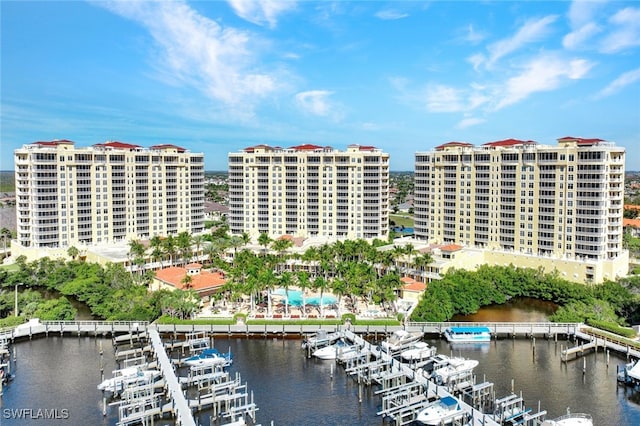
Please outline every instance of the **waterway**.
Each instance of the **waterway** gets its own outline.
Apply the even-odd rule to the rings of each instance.
[[[556,311],[559,306],[555,303],[527,297],[518,297],[511,299],[504,304],[487,306],[483,307],[476,313],[468,315],[457,315],[453,317],[451,321],[486,322],[545,322]]]
[[[560,362],[560,349],[569,342],[540,339],[528,339],[503,339],[480,346],[451,347],[446,341],[431,339],[426,342],[437,347],[439,353],[459,355],[479,360],[481,364],[476,369],[478,383],[486,380],[494,383],[496,397],[504,397],[514,391],[523,395],[527,406],[537,411],[538,405],[549,413],[548,418],[560,416],[569,409],[573,412],[587,412],[593,416],[595,425],[611,426],[640,425],[640,392],[618,386],[616,382],[616,366],[625,364],[625,359],[614,355],[596,354],[567,363]],[[362,402],[358,402],[358,384],[333,362],[306,358],[298,340],[275,338],[217,338],[214,345],[224,352],[230,348],[235,356],[231,372],[239,372],[258,405],[257,421],[263,425],[383,425],[383,420],[375,414],[381,401],[372,388],[365,388]],[[17,358],[11,368],[17,377],[5,390],[1,399],[0,425],[100,425],[111,426],[117,423],[117,410],[110,406],[103,417],[102,394],[95,387],[101,380],[100,367],[102,361],[107,378],[115,367],[111,339],[51,336],[17,343]],[[58,419],[37,418],[36,414],[43,408],[58,414]],[[197,417],[201,425],[209,425],[209,412]],[[15,412],[30,413],[28,419],[15,419]],[[155,421],[155,425],[171,425],[172,420]]]

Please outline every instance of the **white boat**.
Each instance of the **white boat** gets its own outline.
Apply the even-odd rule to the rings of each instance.
[[[214,348],[208,348],[203,350],[199,353],[188,358],[184,362],[185,364],[192,367],[195,366],[229,366],[232,362],[231,353],[222,354]]]
[[[467,326],[465,327],[450,327],[445,330],[444,334],[449,343],[474,343],[491,342],[491,332],[488,327],[480,326]]]
[[[356,344],[351,346],[342,340],[338,340],[337,342],[331,345],[325,346],[321,348],[314,351],[312,355],[317,358],[325,360],[333,360],[338,359],[342,361],[345,361],[349,359],[354,358],[359,355],[359,348]]]
[[[431,347],[425,342],[419,341],[414,343],[411,347],[401,352],[400,356],[403,361],[413,363],[419,363],[428,359],[432,357],[436,354],[437,349],[435,347]]]
[[[593,421],[591,415],[582,413],[570,413],[555,419],[551,420],[547,420],[543,422],[542,426],[593,426]]]
[[[159,370],[144,370],[137,366],[114,371],[114,377],[105,380],[98,385],[97,389],[105,392],[118,393],[129,387],[146,385],[154,382],[162,376]]]
[[[430,426],[434,426],[447,425],[452,424],[455,420],[459,424],[462,420],[464,425],[464,420],[467,416],[467,414],[461,406],[460,402],[455,398],[451,396],[446,396],[427,406],[418,413],[416,420],[419,424]]]
[[[621,382],[632,384],[632,383],[640,381],[640,361],[634,362],[626,364],[623,369],[618,372],[618,380]]]
[[[466,374],[470,374],[479,363],[477,360],[468,359],[456,357],[450,357],[445,362],[435,365],[431,376],[438,384],[447,384],[452,378],[464,376]]]
[[[326,330],[319,329],[317,332],[310,335],[305,338],[302,343],[302,349],[313,348],[318,348],[326,346],[332,344],[338,340],[342,337],[342,332],[329,332]]]
[[[400,329],[395,331],[384,341],[380,345],[383,351],[388,352],[395,352],[400,351],[409,347],[413,344],[418,341],[423,337],[424,333],[420,331],[410,332],[404,329]]]

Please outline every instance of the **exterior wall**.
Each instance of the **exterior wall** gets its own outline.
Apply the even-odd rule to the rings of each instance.
[[[582,282],[599,282],[608,275],[612,278],[627,275],[628,266],[620,266],[629,255],[622,247],[625,149],[598,139],[568,138],[558,139],[558,146],[548,146],[529,141],[509,140],[489,143],[479,147],[464,143],[447,143],[432,151],[416,154],[415,179],[415,234],[417,238],[439,244],[453,243],[490,250],[520,253],[519,260],[531,259],[531,267],[543,266],[547,259],[580,259],[576,265],[565,271],[570,278]],[[591,260],[595,265],[588,270],[579,263]]]
[[[183,231],[198,233],[204,230],[204,154],[195,154],[171,145],[158,145],[148,149],[133,145],[116,142],[109,142],[79,149],[70,140],[32,143],[15,151],[18,243],[23,247],[44,248],[64,248],[81,245],[91,245],[149,238],[155,235],[176,234]]]
[[[345,151],[311,145],[304,145],[287,149],[277,148],[262,145],[229,154],[229,188],[230,210],[228,220],[231,232],[237,235],[246,232],[254,238],[265,232],[273,239],[286,234],[298,237],[324,237],[336,239],[383,238],[388,237],[389,185],[389,155],[375,148],[352,145]]]

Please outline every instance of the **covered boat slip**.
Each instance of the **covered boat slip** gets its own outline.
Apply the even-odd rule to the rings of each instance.
[[[466,327],[450,327],[446,329],[444,333],[447,340],[451,343],[475,343],[490,342],[491,338],[491,331],[489,327],[481,326],[470,326]]]

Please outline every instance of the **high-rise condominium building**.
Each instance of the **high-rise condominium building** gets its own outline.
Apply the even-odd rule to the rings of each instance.
[[[345,152],[331,148],[307,144],[286,148],[272,147],[265,145],[250,147],[229,155],[229,195],[230,203],[229,224],[231,232],[235,234],[246,232],[253,237],[266,232],[272,239],[284,235],[303,237],[324,237],[337,239],[376,238],[386,238],[389,231],[388,217],[389,203],[389,155],[371,146],[349,145]]]
[[[17,240],[21,247],[42,248],[62,248],[80,244],[97,244],[149,238],[156,235],[162,236],[186,231],[192,233],[202,232],[204,225],[204,157],[202,153],[191,153],[184,149],[173,145],[156,145],[147,149],[136,145],[118,142],[108,142],[81,148],[75,147],[74,142],[65,139],[46,142],[34,142],[14,151],[15,167],[17,218]]]
[[[433,151],[416,153],[415,174],[415,232],[417,238],[439,243],[453,243],[486,249],[490,251],[519,253],[531,257],[572,260],[582,262],[586,269],[571,270],[571,278],[583,277],[587,281],[599,281],[604,277],[626,276],[628,254],[622,245],[625,149],[603,140],[565,137],[558,140],[557,146],[542,145],[532,141],[508,140],[487,143],[477,147],[468,143],[450,142],[437,147]],[[552,266],[561,271],[561,262]]]

